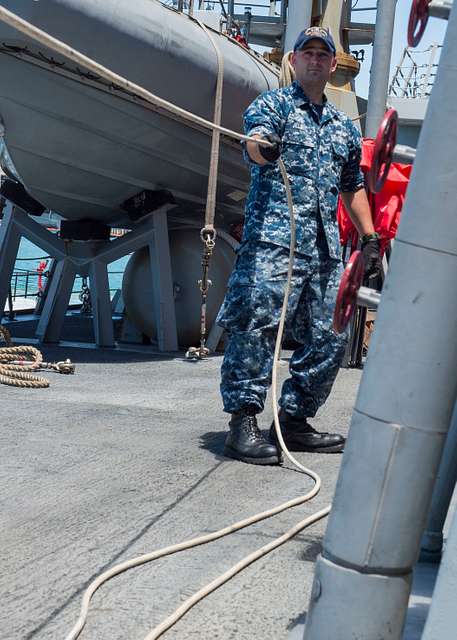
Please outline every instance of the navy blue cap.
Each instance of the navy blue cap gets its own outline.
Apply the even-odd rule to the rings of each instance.
[[[335,56],[336,54],[336,49],[334,41],[328,28],[313,26],[304,30],[299,34],[294,46],[294,52],[302,49],[311,39],[320,39]]]

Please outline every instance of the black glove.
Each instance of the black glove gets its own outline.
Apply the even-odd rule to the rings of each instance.
[[[279,157],[281,153],[281,139],[275,134],[268,134],[263,136],[263,139],[273,144],[274,146],[269,147],[262,145],[258,145],[259,152],[266,161],[271,162],[275,162]]]
[[[378,277],[383,273],[382,261],[380,253],[381,246],[378,234],[369,234],[362,238],[362,252],[365,264],[365,268],[364,277],[370,280]]]

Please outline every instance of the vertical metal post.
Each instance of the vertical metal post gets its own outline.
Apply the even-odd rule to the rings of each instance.
[[[155,212],[153,217],[154,229],[153,241],[149,243],[150,261],[154,300],[154,309],[156,320],[158,347],[160,351],[178,351],[178,345],[175,310],[173,291],[173,284],[169,244],[167,219],[166,210]]]
[[[455,199],[457,195],[455,153],[456,141],[454,94],[457,78],[457,13],[451,12],[440,64],[419,142],[415,164],[378,311],[376,325],[362,379],[321,555],[318,559],[304,636],[305,640],[349,640],[400,640],[410,594],[412,570],[419,554],[421,538],[427,518],[435,481],[457,394],[457,343],[456,339],[457,297],[448,293],[454,291],[457,269],[457,226],[455,222]],[[430,226],[430,211],[436,210],[437,201],[440,209]]]
[[[422,640],[455,640],[456,634],[456,604],[457,582],[457,510],[455,511],[446,547],[440,569],[435,586],[431,606],[422,637]]]
[[[421,544],[421,561],[436,562],[440,560],[443,546],[443,529],[455,486],[457,481],[457,405],[456,405],[446,442],[434,490],[427,523]]]
[[[59,342],[64,321],[71,295],[75,278],[77,273],[74,265],[67,259],[63,259],[58,261],[50,286],[49,292],[35,333],[41,342],[49,342],[54,343]]]
[[[101,347],[113,347],[115,343],[113,326],[108,273],[106,263],[95,260],[90,262],[89,273],[94,331],[96,344]]]
[[[327,27],[332,34],[334,40],[337,53],[345,50],[344,43],[342,37],[342,27],[345,23],[348,9],[347,7],[346,0],[327,0],[322,18],[322,26]]]
[[[7,202],[6,209],[0,228],[0,320],[1,320],[10,291],[10,285],[16,259],[20,243],[21,235],[14,222],[15,208],[10,202]]]
[[[402,74],[401,70],[407,53],[407,49],[406,47],[403,51],[401,58],[395,69],[395,72],[392,78],[392,80],[388,90],[388,94],[394,93],[396,84],[400,85],[400,80],[396,79],[402,75]]]
[[[227,24],[227,31],[228,29],[229,33],[233,23],[233,19],[235,11],[234,4],[234,0],[228,0],[227,7],[227,15],[228,19]]]
[[[431,75],[434,65],[438,49],[438,44],[435,43],[430,46],[431,51],[426,73],[423,79],[422,90],[420,96],[421,98],[425,98],[427,96],[427,92]]]
[[[10,286],[8,293],[8,320],[13,321],[14,321],[16,316],[15,317],[14,304],[13,297],[11,288]]]
[[[386,106],[392,46],[396,4],[396,0],[378,0],[377,7],[376,23],[373,53],[370,75],[370,80],[367,111],[365,134],[368,137],[375,138],[384,114]]]
[[[284,44],[284,52],[291,51],[300,31],[310,26],[312,13],[312,0],[289,0],[287,15],[287,19]],[[283,5],[285,5],[285,0],[283,0]]]
[[[252,16],[251,7],[245,7],[244,14],[245,23],[243,37],[245,38],[246,42],[249,42],[250,33]]]
[[[410,89],[410,84],[413,74],[417,72],[417,67],[416,63],[411,60],[411,67],[405,79],[404,80],[403,91],[401,96],[399,97],[408,97],[408,92]]]

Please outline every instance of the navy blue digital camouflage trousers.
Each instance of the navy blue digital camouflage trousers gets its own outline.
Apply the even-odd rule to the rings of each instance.
[[[286,283],[289,255],[287,248],[265,242],[247,242],[240,247],[235,266],[229,281],[227,293],[217,319],[229,336],[221,371],[221,393],[225,412],[233,413],[249,406],[258,412],[262,411],[271,380],[274,350]],[[341,261],[329,258],[327,250],[317,247],[312,257],[296,253],[286,323],[286,334],[299,345],[293,353],[289,364],[290,377],[284,382],[279,403],[282,408],[295,417],[313,417],[330,392],[344,354],[347,340],[346,335],[337,335],[332,329],[332,319],[335,300],[343,269]]]

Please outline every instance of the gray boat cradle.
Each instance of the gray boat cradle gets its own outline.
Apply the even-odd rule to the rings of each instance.
[[[4,309],[21,237],[23,236],[48,253],[56,260],[56,266],[46,293],[36,333],[41,342],[58,342],[60,337],[76,275],[88,276],[90,280],[94,330],[96,344],[101,347],[112,347],[115,343],[107,268],[108,264],[144,246],[149,246],[150,264],[158,347],[160,351],[176,351],[178,347],[168,238],[167,215],[169,205],[165,205],[149,216],[132,231],[112,241],[98,242],[65,242],[55,236],[18,208],[9,202],[0,229],[0,309]]]
[[[426,561],[437,562],[441,559],[443,548],[443,530],[457,480],[457,404],[456,404],[439,469],[434,489],[427,522],[421,543],[421,560]]]

